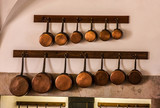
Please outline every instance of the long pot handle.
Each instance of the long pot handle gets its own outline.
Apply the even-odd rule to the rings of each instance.
[[[101,70],[103,70],[103,64],[104,54],[102,52],[101,57]]]
[[[118,70],[120,70],[120,61],[121,57],[119,53],[118,58]]]
[[[64,26],[65,18],[62,18],[62,25],[61,32],[62,34],[64,30]]]
[[[84,57],[84,67],[83,71],[86,72],[86,58],[87,54],[85,52]]]
[[[50,18],[46,18],[47,22],[46,33],[50,32],[49,31],[49,28]]]
[[[106,17],[105,20],[105,30],[107,30],[108,19]]]
[[[94,29],[93,28],[93,18],[91,18],[91,29],[90,30]]]
[[[66,69],[67,61],[67,53],[64,54],[65,59],[64,68],[64,73],[66,73]]]
[[[119,29],[119,19],[118,18],[114,19],[116,20],[116,29]]]
[[[76,31],[78,31],[78,25],[80,20],[78,16],[77,21]]]
[[[44,56],[43,64],[42,73],[45,73],[46,61],[47,53],[45,53]]]
[[[23,76],[24,66],[24,61],[25,53],[23,51],[22,56],[22,63],[21,72],[21,76]]]
[[[137,68],[137,55],[135,53],[135,59],[134,70],[138,69]]]

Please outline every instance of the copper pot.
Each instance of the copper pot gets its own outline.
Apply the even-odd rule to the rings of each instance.
[[[44,55],[43,67],[42,72],[37,74],[32,80],[32,89],[36,92],[41,93],[45,93],[49,91],[50,90],[51,90],[53,82],[53,77],[51,76],[52,75],[45,72],[46,58],[47,54]]]
[[[73,80],[72,76],[66,73],[66,69],[67,61],[66,63],[67,59],[67,54],[65,54],[65,58],[64,69],[64,73],[63,73],[56,77],[55,84],[56,88],[62,91],[66,91],[72,88],[73,84]]]
[[[122,30],[120,29],[119,28],[119,23],[118,25],[119,21],[118,23],[118,18],[114,19],[116,20],[116,25],[117,25],[116,29],[114,29],[113,33],[112,31],[112,36],[114,39],[118,39],[122,38],[123,34]]]
[[[83,34],[82,33],[78,31],[78,28],[79,18],[77,18],[77,24],[76,31],[75,31],[72,33],[70,38],[71,42],[75,43],[76,44],[80,42],[83,38]]]
[[[101,69],[99,69],[96,73],[94,77],[95,79],[95,84],[98,85],[102,86],[106,85],[109,81],[109,75],[107,71],[103,70],[103,60],[104,56],[102,53],[101,60]]]
[[[64,32],[64,24],[65,20],[66,19],[62,18],[62,25],[61,32],[56,35],[55,38],[55,43],[59,45],[64,45],[68,43],[69,39],[69,38],[68,34]]]
[[[23,75],[24,65],[24,56],[25,56],[23,52],[22,57],[22,64],[21,73],[22,74],[18,75],[12,79],[10,84],[9,89],[12,94],[16,96],[21,96],[26,95],[29,91],[31,87],[30,80],[28,77]]]
[[[97,39],[97,35],[96,31],[93,30],[93,24],[92,26],[93,20],[91,17],[91,29],[85,33],[85,40],[89,41],[87,42],[92,42],[96,40]]]
[[[136,68],[137,62],[136,63],[137,58],[135,54],[135,63],[134,68],[128,75],[128,81],[132,84],[139,84],[140,83],[142,79],[142,75],[140,71],[136,69],[138,68]]]
[[[46,32],[45,32],[40,36],[39,41],[40,44],[45,47],[51,46],[54,42],[54,38],[53,34],[49,32],[49,25],[50,19],[49,18],[45,19],[47,20],[47,23]]]
[[[107,25],[108,21],[106,17],[105,22],[105,27],[100,33],[99,38],[104,41],[106,41],[110,39],[111,37],[111,32],[107,29]]]
[[[86,54],[84,57],[84,68],[82,72],[80,72],[76,78],[76,82],[79,87],[86,88],[92,85],[93,81],[93,76],[90,72],[86,71]]]
[[[116,85],[120,85],[121,84],[125,81],[126,77],[125,73],[120,69],[120,54],[119,56],[118,65],[118,69],[117,69],[111,73],[110,78],[111,82]]]

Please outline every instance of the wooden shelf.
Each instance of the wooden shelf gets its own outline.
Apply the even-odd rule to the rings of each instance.
[[[81,20],[78,22],[83,23],[89,23],[91,22],[91,18],[93,19],[93,23],[105,23],[105,19],[107,18],[108,19],[108,23],[116,23],[115,19],[118,18],[119,23],[129,23],[129,16],[89,16],[73,15],[34,15],[34,22],[45,22],[47,21],[43,19],[50,18],[50,22],[60,23],[62,22],[62,18],[66,19],[65,20],[65,23],[75,23],[77,22],[77,18],[78,18]]]
[[[30,106],[28,105],[33,106],[37,105],[40,106],[46,106],[44,105],[51,106],[60,106],[65,107],[66,105],[66,103],[64,102],[33,102],[21,101],[17,101],[17,103],[15,104],[19,105],[23,105],[21,106],[26,105]]]
[[[126,106],[131,107],[135,107],[136,105],[136,108],[139,107],[149,107],[150,105],[149,104],[145,104],[133,103],[104,103],[98,102],[98,107],[117,107],[118,104],[118,107],[128,107]]]
[[[25,53],[26,55],[26,57],[33,58],[43,58],[45,53],[47,53],[47,57],[50,58],[64,58],[64,55],[67,54],[68,56],[68,58],[83,58],[85,53],[86,55],[87,53],[87,58],[92,58],[97,59],[101,58],[102,53],[103,54],[105,59],[117,59],[119,56],[120,54],[121,59],[135,59],[135,53],[137,57],[137,59],[148,59],[148,52],[143,52],[127,51],[64,51],[48,50],[14,50],[13,53],[13,57],[22,57],[22,53]]]

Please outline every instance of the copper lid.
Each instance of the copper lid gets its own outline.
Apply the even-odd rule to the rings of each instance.
[[[95,84],[98,85],[102,86],[105,85],[109,82],[109,75],[106,71],[102,70],[99,70],[95,75]]]
[[[76,31],[72,33],[70,39],[73,43],[79,43],[82,39],[82,34],[79,32]]]
[[[50,76],[45,73],[40,73],[36,75],[32,80],[32,89],[37,92],[40,93],[45,93],[49,91],[51,89],[52,85],[52,80]]]
[[[55,38],[55,40],[56,44],[61,45],[65,45],[68,41],[68,40],[67,36],[63,33],[58,33]]]
[[[52,45],[53,41],[53,39],[51,35],[46,33],[45,33],[41,35],[39,41],[39,42],[42,46],[47,47],[51,45]]]
[[[56,88],[62,91],[64,91],[69,90],[72,86],[72,79],[67,75],[63,74],[61,75],[60,75],[56,78],[55,83]]]
[[[130,83],[135,84],[139,84],[141,82],[142,78],[142,74],[137,70],[132,70],[128,75],[128,79]]]
[[[76,78],[76,82],[78,86],[84,88],[88,87],[92,85],[92,77],[89,73],[85,72],[82,72],[79,74],[78,75]]]
[[[123,71],[119,70],[116,70],[112,72],[110,78],[111,82],[114,84],[118,85],[122,84],[125,80],[125,75]]]
[[[104,30],[100,32],[99,38],[104,41],[106,41],[110,39],[111,38],[111,34],[108,30]]]
[[[95,32],[91,30],[87,32],[86,31],[85,38],[88,42],[92,42],[96,40],[96,36],[97,37]]]
[[[11,93],[16,96],[22,96],[28,93],[30,87],[29,83],[26,78],[21,76],[16,76],[18,77],[14,77],[11,81],[10,86],[9,88]]]

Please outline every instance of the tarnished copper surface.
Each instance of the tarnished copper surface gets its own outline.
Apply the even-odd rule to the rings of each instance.
[[[9,88],[11,93],[16,96],[22,96],[28,93],[28,92],[30,88],[30,86],[28,80],[26,78],[19,75],[19,76],[14,77],[11,81]]]
[[[41,93],[45,93],[49,91],[51,89],[52,85],[52,79],[50,75],[45,73],[40,73],[36,75],[32,80],[32,89],[36,92]]]
[[[140,83],[142,79],[142,75],[141,72],[140,72],[137,70],[132,70],[128,75],[128,81],[133,84],[139,84]]]
[[[115,39],[120,39],[123,35],[122,31],[119,29],[115,29],[112,33],[112,37]]]
[[[91,31],[86,32],[85,36],[85,40],[89,41],[87,42],[92,42],[96,40],[96,33],[95,32],[90,30]]]
[[[72,81],[71,77],[67,76],[69,75],[61,74],[63,75],[60,75],[56,78],[55,83],[56,88],[62,91],[64,91],[69,90],[72,86]]]
[[[68,41],[67,36],[66,35],[62,33],[58,33],[55,38],[55,43],[59,45],[65,45]]]
[[[42,46],[47,47],[53,44],[53,40],[52,36],[46,33],[45,33],[41,35],[39,41],[39,42]]]
[[[85,72],[82,72],[79,74],[78,75],[76,78],[76,82],[78,86],[84,88],[88,87],[92,85],[92,77],[89,73]]]
[[[117,85],[122,84],[125,80],[125,75],[123,71],[119,70],[116,70],[112,72],[110,76],[110,79],[112,83]]]
[[[106,71],[102,70],[99,70],[95,75],[95,84],[98,85],[102,86],[106,85],[109,81],[109,75]]]
[[[76,31],[72,33],[70,38],[71,42],[75,43],[79,43],[82,39],[82,34]]]
[[[106,30],[102,30],[100,33],[99,38],[104,41],[106,41],[110,39],[111,37],[111,33],[110,32]]]

